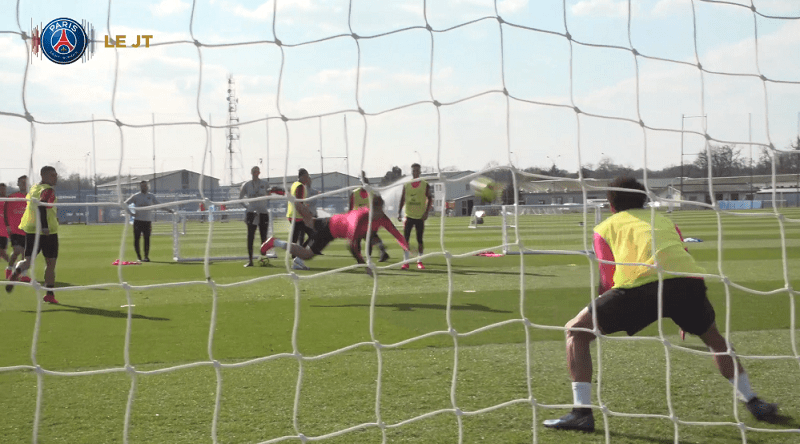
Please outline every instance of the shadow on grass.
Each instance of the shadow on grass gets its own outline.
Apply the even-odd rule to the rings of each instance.
[[[59,304],[51,309],[43,309],[42,312],[73,312],[79,314],[99,316],[114,318],[127,318],[128,315],[126,311],[117,311],[107,310],[91,307],[74,306],[65,304]],[[156,321],[170,321],[170,318],[152,317],[136,314],[132,314],[132,319],[138,319]],[[36,313],[36,311],[26,310],[25,313]],[[66,308],[69,310],[56,309],[55,307]]]
[[[800,429],[800,424],[795,418],[788,416],[778,414],[771,417],[766,418],[762,421],[774,425],[778,425],[790,429]]]
[[[633,441],[649,442],[659,444],[672,444],[675,442],[673,438],[662,438],[650,436],[641,435],[629,433],[621,433],[617,432],[609,431],[609,434],[612,439],[611,440],[613,443],[615,437],[622,439],[624,438]],[[679,440],[678,443],[684,443],[695,442],[693,441],[689,441]],[[597,431],[594,433],[602,433],[601,431]],[[748,438],[748,442],[751,442],[750,438]]]
[[[444,310],[448,307],[444,304],[429,304],[407,303],[397,303],[395,304],[376,304],[375,306],[379,308],[394,308],[398,311],[413,311],[416,309]],[[455,311],[473,311],[497,313],[512,313],[512,311],[500,310],[494,309],[481,304],[463,304],[461,305],[451,305],[451,309]],[[312,305],[312,307],[327,308],[343,308],[366,307],[370,307],[370,304],[346,304],[342,305]]]
[[[378,273],[384,276],[408,276],[428,274],[447,274],[447,269],[442,269],[432,268],[427,264],[425,270],[407,270],[395,269],[379,270]],[[461,271],[455,268],[452,273],[457,275],[474,276],[490,274],[518,276],[521,274],[517,271]],[[340,269],[338,267],[315,267],[310,263],[311,271],[316,271],[320,272]],[[545,274],[526,272],[525,276],[548,277],[559,277],[558,275],[550,274]],[[364,269],[353,269],[342,273],[352,273],[365,274]]]

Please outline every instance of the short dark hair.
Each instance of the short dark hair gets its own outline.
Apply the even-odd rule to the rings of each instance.
[[[8,186],[4,183],[0,182],[0,187],[5,187]]]
[[[372,207],[375,209],[379,209],[383,207],[384,203],[383,199],[379,194],[375,194],[373,197]]]
[[[45,166],[41,168],[40,173],[41,176],[44,177],[44,175],[50,173],[50,172],[54,172],[56,171],[54,167],[50,166]]]
[[[18,177],[17,181],[19,182],[21,180],[26,179],[27,181],[27,175],[23,175],[19,177]]]
[[[143,180],[139,183],[142,184],[146,184],[149,182],[145,180]]]
[[[308,171],[304,168],[300,168],[298,172],[298,177],[305,176],[303,175],[308,175]]]
[[[607,190],[607,198],[609,202],[617,212],[624,211],[631,209],[640,209],[644,207],[647,197],[646,193],[620,191],[616,190]],[[646,191],[644,186],[634,178],[622,176],[615,179],[607,185],[610,187],[630,189],[633,190]]]
[[[413,163],[411,166],[411,168],[421,168],[420,164],[418,163]]]

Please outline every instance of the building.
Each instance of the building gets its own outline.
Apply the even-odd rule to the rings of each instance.
[[[201,188],[206,196],[212,199],[222,196],[219,179],[209,176],[203,176],[202,187],[199,186],[201,174],[184,169],[159,173],[122,176],[114,180],[97,185],[97,195],[116,194],[118,180],[121,187],[124,198],[140,191],[140,181],[147,181],[150,192],[156,195],[161,200],[179,200],[176,198],[197,197]]]

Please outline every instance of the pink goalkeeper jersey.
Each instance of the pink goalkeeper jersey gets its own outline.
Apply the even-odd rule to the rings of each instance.
[[[331,234],[334,238],[347,239],[351,241],[358,239],[362,239],[366,237],[369,218],[369,208],[363,207],[351,211],[347,213],[335,215],[330,218],[329,226]],[[404,249],[408,249],[408,245],[402,235],[394,226],[387,216],[372,221],[372,230],[374,234],[381,226],[393,235]]]

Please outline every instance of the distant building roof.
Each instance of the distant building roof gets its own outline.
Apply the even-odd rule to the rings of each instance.
[[[174,170],[162,172],[154,174],[150,173],[151,174],[123,175],[119,176],[120,184],[125,185],[137,184],[143,181],[150,181],[186,171],[187,172],[195,174],[201,174],[190,170],[182,169],[178,170]],[[116,179],[96,185],[99,188],[104,188],[116,186],[118,180]],[[210,176],[205,176],[212,180],[218,180],[220,179]]]

